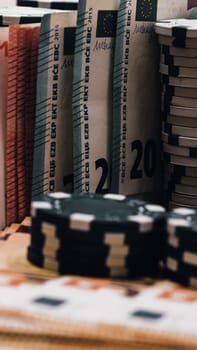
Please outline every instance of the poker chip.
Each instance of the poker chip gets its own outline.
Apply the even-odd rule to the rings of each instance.
[[[167,164],[167,168],[170,174],[172,174],[176,176],[183,176],[195,178],[197,177],[197,169],[192,167],[179,166],[177,165]],[[165,165],[164,166],[165,168]]]
[[[159,35],[158,40],[159,44],[163,46],[169,46],[177,48],[178,48],[197,49],[197,39],[195,38],[180,38],[180,39],[176,37],[172,37],[163,35]]]
[[[168,94],[165,92],[163,92],[162,95],[162,102],[163,108],[164,110],[166,105],[167,106],[172,105],[182,107],[197,108],[197,99],[195,98],[191,98],[176,96],[169,94]]]
[[[197,20],[193,19],[178,18],[178,19],[163,20],[163,21],[155,23],[155,31],[157,34],[176,38],[180,40],[180,41],[184,41],[187,38],[196,38],[197,36]]]
[[[53,1],[49,0],[18,0],[18,5],[21,6],[26,6],[37,7],[54,9],[69,10],[77,10],[78,2],[78,0],[57,0]]]
[[[192,98],[196,99],[197,97],[197,90],[196,88],[192,88],[176,86],[171,86],[167,84],[164,83],[162,87],[162,91],[168,95],[169,96],[175,96],[187,98]]]
[[[172,180],[175,183],[184,185],[193,186],[197,186],[197,179],[196,177],[188,176],[183,176],[179,174],[173,173],[168,173],[170,174],[165,174],[166,180],[168,181]]]
[[[172,181],[168,183],[168,189],[170,189],[172,191],[177,192],[175,193],[191,196],[189,195],[193,196],[197,196],[197,188],[194,186],[187,185],[174,183]]]
[[[161,105],[162,129],[161,135],[162,143],[162,153],[161,157],[165,165],[164,178],[165,201],[168,209],[177,206],[196,207],[196,181],[195,176],[197,172],[197,151],[197,89],[196,79],[197,69],[197,21],[185,19],[169,19],[155,24],[155,31],[158,35],[158,41],[161,45],[160,52],[160,64],[159,68],[162,86]]]
[[[185,205],[171,201],[168,201],[168,209],[171,210],[178,208],[185,208]],[[187,205],[188,208],[192,208],[192,206]]]
[[[166,215],[166,228],[167,234],[166,241],[164,265],[165,267],[164,271],[165,277],[169,278],[177,282],[182,284],[197,289],[197,211],[196,209],[180,207],[173,210]]]
[[[180,77],[173,77],[168,75],[162,74],[161,75],[161,83],[164,84],[170,85],[170,86],[190,88],[197,88],[197,78]],[[189,97],[189,91],[187,96],[186,94],[184,97]]]
[[[169,133],[164,131],[162,131],[161,136],[163,142],[176,146],[185,147],[192,147],[196,148],[197,146],[197,138],[193,137],[186,137],[173,134],[170,131]]]
[[[162,148],[165,153],[168,153],[180,156],[192,158],[197,158],[197,148],[190,148],[170,145],[164,142],[162,144]]]
[[[197,49],[191,49],[183,48],[179,48],[167,45],[161,45],[161,49],[160,50],[162,56],[162,54],[166,56],[172,55],[170,56],[176,56],[176,60],[178,57],[182,57],[184,59],[190,58],[194,58],[194,61],[197,56]]]
[[[197,118],[182,117],[171,115],[165,115],[164,117],[163,115],[163,120],[169,124],[171,124],[179,126],[188,127],[192,127],[197,128]]]
[[[196,68],[186,67],[176,66],[171,64],[169,65],[160,63],[160,65],[159,70],[161,74],[168,75],[174,77],[179,77],[197,78],[197,70]]]
[[[165,160],[169,163],[179,165],[193,167],[197,167],[197,158],[191,158],[177,155],[171,154],[173,153],[165,152],[164,150],[163,155]]]
[[[61,192],[45,195],[40,201],[32,201],[31,208],[32,225],[31,228],[31,242],[27,254],[27,258],[34,264],[38,266],[51,269],[62,274],[67,273],[72,274],[89,275],[103,277],[132,277],[158,273],[159,269],[159,262],[162,258],[163,232],[166,211],[164,207],[141,200],[133,198],[127,198],[122,195],[109,194],[103,195],[92,193],[69,194]]]
[[[197,68],[197,61],[196,59],[197,53],[196,51],[195,57],[184,57],[176,56],[176,52],[173,56],[173,54],[165,53],[167,54],[161,53],[160,58],[160,63],[164,66],[165,70],[167,66],[174,68],[174,67],[187,68]],[[170,50],[169,51],[170,53]]]
[[[164,131],[166,133],[182,136],[191,138],[195,138],[197,134],[197,128],[187,127],[178,126],[176,125],[164,122],[162,122],[162,131]]]
[[[174,191],[170,191],[167,193],[167,197],[168,201],[172,201],[177,203],[177,204],[182,206],[183,204],[186,208],[187,206],[194,207],[194,209],[197,205],[197,197],[188,195],[185,195],[173,192]]]
[[[170,105],[168,106],[164,106],[164,110],[163,114],[169,113],[170,115],[182,117],[191,118],[196,118],[197,114],[197,108],[189,108],[176,106]]]
[[[35,8],[28,6],[24,7],[20,6],[14,6],[10,7],[1,7],[0,10],[0,26],[8,26],[12,24],[20,24],[37,23],[41,22],[42,18],[45,14],[55,12],[59,12],[62,10],[54,10],[47,8]]]

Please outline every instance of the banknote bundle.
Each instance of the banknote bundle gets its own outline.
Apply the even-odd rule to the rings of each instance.
[[[0,15],[2,30],[2,40],[1,49],[3,57],[2,65],[3,73],[2,83],[6,89],[2,89],[2,131],[4,130],[1,150],[3,163],[6,168],[2,168],[2,193],[4,194],[5,202],[1,201],[4,208],[2,211],[2,227],[10,224],[15,221],[20,221],[28,213],[31,197],[32,170],[33,154],[33,148],[36,96],[37,72],[37,64],[38,50],[40,38],[40,22],[45,14],[62,11],[46,9],[14,6],[16,7],[0,8]]]
[[[77,27],[75,45],[75,59],[73,85],[73,134],[74,140],[73,144],[74,180],[74,191],[79,192],[96,192],[103,193],[108,191],[110,186],[111,138],[112,108],[112,76],[113,58],[114,42],[116,34],[116,23],[119,0],[100,1],[88,0],[79,2]]]
[[[72,121],[71,102],[72,86],[74,45],[76,22],[76,11],[71,11],[60,14],[56,14],[45,16],[41,24],[40,41],[38,61],[37,88],[35,129],[34,138],[34,164],[32,184],[32,199],[38,198],[42,193],[58,191],[66,191],[71,192],[72,188],[72,175],[73,171],[72,166]]]
[[[149,193],[151,198],[154,198],[154,193],[159,194],[161,190],[160,149],[160,97],[159,93],[160,89],[159,77],[157,69],[158,55],[158,47],[154,31],[154,22],[171,17],[173,18],[184,16],[188,7],[188,2],[184,0],[178,2],[177,6],[172,0],[166,1],[132,1],[122,0],[118,14],[116,44],[114,64],[113,91],[113,124],[112,143],[112,191],[122,193],[129,195],[140,194],[144,195]]]

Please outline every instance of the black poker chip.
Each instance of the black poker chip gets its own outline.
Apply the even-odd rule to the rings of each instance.
[[[92,235],[102,228],[107,232],[121,232],[120,229],[133,229],[134,232],[147,232],[151,231],[160,225],[164,219],[165,209],[159,205],[155,205],[138,200],[127,199],[125,196],[108,194],[104,195],[80,193],[80,194],[67,195],[65,198],[55,198],[54,195],[47,195],[43,197],[43,200],[37,201],[33,201],[31,207],[31,213],[33,220],[54,222],[66,232],[73,232],[73,235],[79,232],[85,232],[88,237],[88,232],[92,231]]]
[[[185,286],[188,287],[195,289],[197,289],[197,277],[181,271],[173,271],[171,270],[166,268],[163,272],[163,277],[171,280],[177,283]]]
[[[78,258],[71,256],[58,257],[58,259],[53,258],[42,254],[36,251],[33,247],[29,246],[27,253],[27,257],[29,261],[39,267],[52,270],[60,274],[73,274],[90,276],[99,277],[133,277],[151,275],[151,276],[158,275],[159,271],[157,265],[152,262],[148,262],[144,265],[142,261],[134,259],[134,258],[127,261],[123,264],[118,261],[114,263],[110,267],[110,261],[107,265],[107,261],[101,257],[91,259],[79,257]]]
[[[197,220],[197,208],[188,208],[177,208],[173,210],[166,215],[166,232],[167,232],[165,248],[164,269],[165,277],[182,284],[195,288],[197,288]]]
[[[82,263],[86,265],[91,264],[101,267],[99,276],[110,276],[117,273],[110,270],[106,272],[106,268],[114,269],[123,267],[128,270],[127,276],[142,275],[159,272],[159,263],[163,258],[164,226],[166,210],[161,206],[138,199],[132,198],[128,198],[122,195],[108,194],[102,195],[91,193],[69,194],[59,192],[43,196],[39,201],[33,201],[31,207],[32,222],[31,231],[31,243],[29,248],[28,259],[32,262],[38,263],[44,267],[50,267],[60,273],[75,273],[67,267],[77,265],[74,272],[80,274],[80,267]]]

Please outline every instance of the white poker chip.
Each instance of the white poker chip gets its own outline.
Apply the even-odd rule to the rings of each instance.
[[[164,84],[162,88],[162,91],[166,93],[171,95],[172,96],[176,96],[180,97],[189,98],[197,99],[197,89],[195,88],[190,88],[182,86],[169,86],[168,84]]]
[[[165,103],[166,103],[166,101],[172,105],[180,107],[191,108],[197,108],[197,99],[193,98],[182,97],[178,96],[171,95],[164,91],[162,93],[162,104]]]
[[[197,70],[196,68],[186,67],[182,67],[178,66],[168,65],[161,63],[160,62],[160,66],[159,70],[161,74],[177,77],[190,78],[197,78]]]
[[[168,45],[161,45],[160,52],[161,50],[161,55],[167,55],[176,56],[176,59],[180,58],[185,59],[191,58],[195,60],[197,56],[197,48],[185,48],[176,47]]]
[[[162,35],[159,35],[158,38],[158,43],[163,46],[167,46],[171,47],[182,48],[183,50],[186,49],[197,49],[197,39],[195,38],[187,38],[185,39],[181,38],[181,40],[177,40],[175,37],[171,37]]]
[[[160,22],[156,22],[155,25],[155,30],[157,34],[166,36],[183,38],[197,38],[197,19],[193,19],[177,18],[179,19],[174,19],[164,20]]]
[[[165,75],[166,74],[161,74],[161,83],[166,84],[172,86],[182,87],[189,88],[193,88],[197,89],[197,78],[178,77],[174,77]],[[189,95],[188,96],[186,91],[186,95],[184,97],[190,96]],[[196,93],[197,95],[197,90]]]
[[[163,54],[165,53],[161,53],[160,58],[160,62],[161,64],[177,66],[183,68],[197,68],[197,62],[196,58],[197,56],[197,52],[195,53],[195,57],[182,57],[171,54],[170,50],[169,49],[169,53]]]
[[[187,137],[196,138],[197,136],[197,128],[185,127],[175,125],[163,122],[162,123],[162,131],[175,135],[177,135]]]
[[[165,143],[168,143],[176,146],[188,147],[192,147],[196,148],[197,146],[197,138],[195,137],[185,137],[177,135],[173,135],[172,133],[169,133],[162,131],[161,135],[162,139]],[[193,175],[189,175],[187,176],[191,176]]]
[[[173,106],[173,105],[169,107],[169,113],[172,115],[182,117],[194,118],[194,120],[197,116],[197,108],[182,107],[178,106]]]
[[[197,158],[197,148],[182,147],[178,146],[174,146],[164,142],[163,141],[162,146],[163,151],[168,153],[180,156],[186,157]]]
[[[194,127],[197,128],[197,118],[194,118],[182,117],[167,115],[169,116],[165,117],[165,121],[168,123],[173,124],[179,126],[188,127],[186,126],[190,127]]]

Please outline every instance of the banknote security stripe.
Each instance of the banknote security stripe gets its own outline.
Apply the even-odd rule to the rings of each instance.
[[[28,251],[27,256],[30,261],[38,266],[49,268],[60,273],[69,273],[82,274],[107,277],[111,276],[124,277],[159,273],[159,262],[163,257],[162,244],[164,237],[162,230],[164,223],[166,210],[161,206],[136,199],[126,198],[125,196],[112,194],[102,195],[92,193],[68,194],[60,192],[46,195],[39,201],[33,201],[31,211],[32,218],[31,235],[31,241]],[[96,266],[94,270],[92,266]]]

